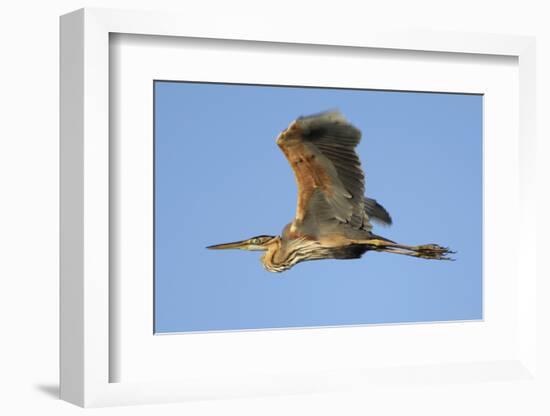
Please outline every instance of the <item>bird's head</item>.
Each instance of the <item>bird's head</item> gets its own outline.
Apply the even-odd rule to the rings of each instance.
[[[218,250],[223,249],[237,249],[253,251],[267,251],[271,245],[277,241],[279,237],[275,236],[261,235],[240,241],[228,243],[212,245],[205,248]]]

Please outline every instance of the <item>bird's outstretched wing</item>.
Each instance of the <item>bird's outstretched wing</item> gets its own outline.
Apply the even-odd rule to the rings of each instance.
[[[277,137],[277,143],[287,158],[294,172],[298,187],[298,197],[296,213],[292,226],[295,230],[305,226],[319,228],[326,222],[333,222],[345,223],[354,228],[369,230],[371,226],[367,215],[364,195],[365,189],[365,177],[355,148],[361,139],[361,132],[347,121],[339,111],[332,111],[306,117],[301,117],[294,121]]]

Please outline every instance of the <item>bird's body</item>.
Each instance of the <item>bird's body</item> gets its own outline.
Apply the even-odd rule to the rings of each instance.
[[[266,253],[262,258],[262,262],[267,271],[274,272],[281,272],[289,269],[299,262],[306,261],[328,259],[351,259],[360,258],[368,249],[365,245],[357,244],[350,244],[345,241],[316,240],[303,237],[285,240],[281,237],[274,237],[279,240],[278,243],[270,245]]]
[[[302,261],[324,259],[350,259],[359,258],[369,250],[384,251],[431,259],[447,259],[448,249],[432,244],[420,246],[403,246],[372,233],[372,220],[390,225],[392,221],[387,211],[373,199],[365,197],[365,177],[355,149],[361,138],[361,132],[348,122],[339,112],[334,111],[306,117],[301,117],[294,121],[277,137],[277,144],[285,155],[294,172],[298,188],[297,207],[295,217],[283,230],[280,236],[260,236],[234,243],[222,244],[208,247],[214,249],[238,248],[248,250],[265,250],[262,262],[267,271],[282,272]]]

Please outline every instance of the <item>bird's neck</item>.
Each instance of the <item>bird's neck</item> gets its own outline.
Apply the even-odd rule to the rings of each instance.
[[[284,263],[285,257],[281,237],[277,236],[272,241],[267,248],[266,253],[262,256],[261,260],[264,266],[268,271],[273,272],[280,272],[288,269]]]
[[[318,259],[327,257],[324,254],[326,250],[317,241],[302,239],[298,239],[282,242],[282,238],[278,237],[268,248],[267,252],[262,258],[262,262],[267,271],[274,272],[281,272],[289,269],[301,261]]]

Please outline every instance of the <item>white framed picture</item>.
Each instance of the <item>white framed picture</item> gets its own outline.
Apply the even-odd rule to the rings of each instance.
[[[83,406],[148,403],[180,400],[342,390],[412,383],[504,381],[519,383],[536,377],[534,320],[536,316],[534,254],[524,243],[535,240],[536,218],[521,213],[532,212],[529,179],[533,176],[534,50],[531,38],[482,35],[366,32],[359,37],[343,33],[329,39],[321,32],[278,31],[276,27],[250,27],[246,35],[232,33],[230,25],[205,28],[184,17],[152,13],[86,9],[61,17],[62,143],[61,394],[64,399]],[[369,247],[365,258],[306,262],[274,275],[262,269],[254,253],[207,251],[204,246],[235,240],[254,246],[270,241],[298,214],[292,171],[274,141],[298,117],[330,110],[314,119],[333,118],[364,133],[356,150],[366,175],[367,197],[382,198],[395,223],[392,228],[363,226],[385,245]],[[443,257],[454,256],[455,262],[440,261],[436,252],[406,248],[435,242]]]

